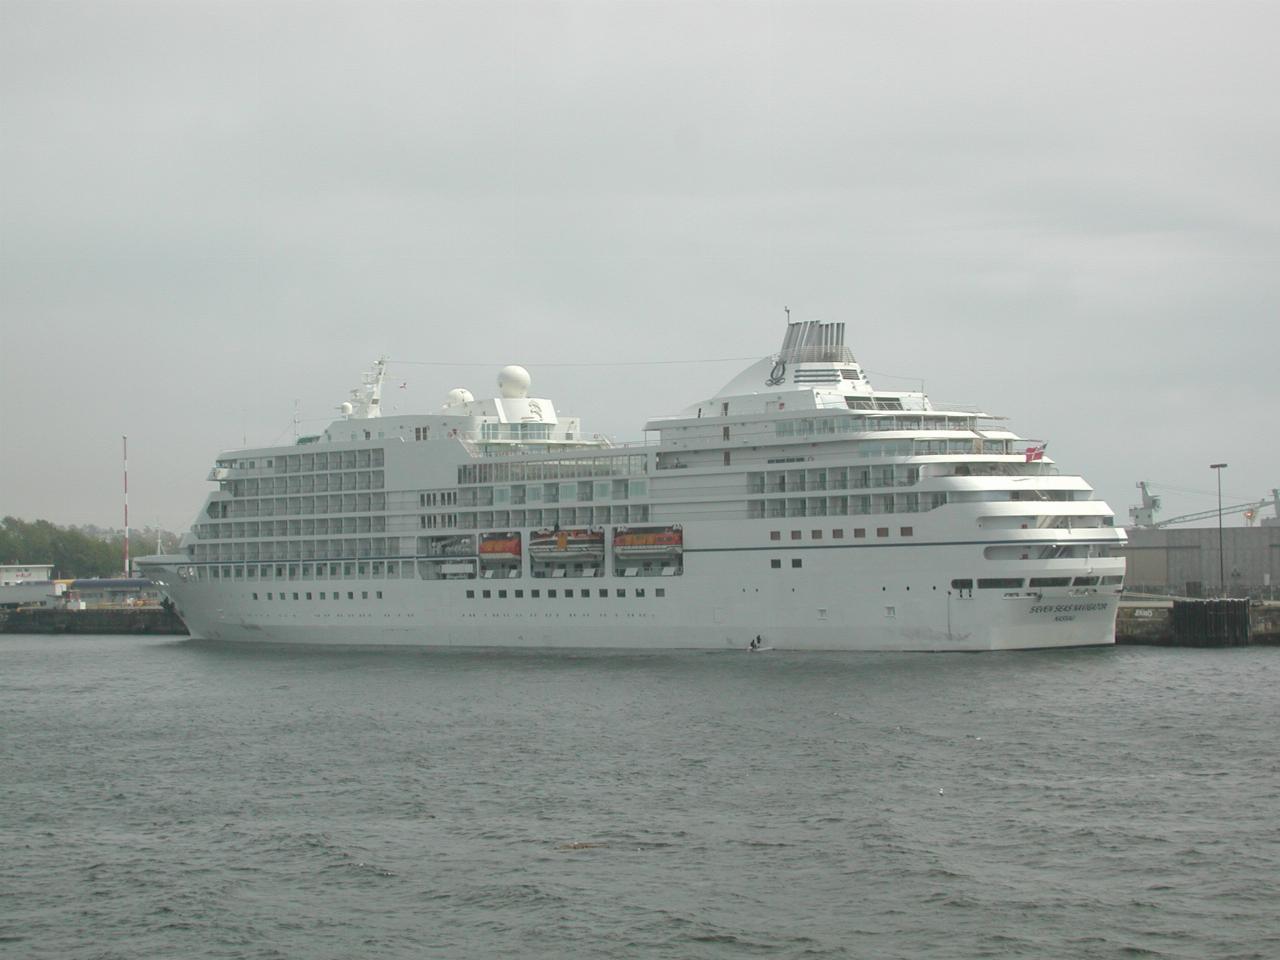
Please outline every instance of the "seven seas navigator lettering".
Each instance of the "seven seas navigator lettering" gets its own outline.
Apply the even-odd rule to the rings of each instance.
[[[1030,613],[1034,614],[1041,613],[1055,613],[1053,614],[1084,612],[1103,610],[1107,607],[1107,602],[1092,602],[1087,603],[1050,604],[1030,607]]]

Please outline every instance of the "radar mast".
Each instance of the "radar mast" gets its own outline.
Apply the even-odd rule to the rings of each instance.
[[[380,402],[388,358],[384,355],[376,360],[372,370],[363,373],[361,386],[350,390],[350,398],[341,405],[340,410],[347,419],[365,419],[381,417]]]

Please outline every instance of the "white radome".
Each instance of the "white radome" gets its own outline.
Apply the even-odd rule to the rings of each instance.
[[[526,369],[518,365],[508,365],[501,370],[498,377],[498,386],[502,396],[507,399],[522,398],[526,397],[531,383],[531,376]]]

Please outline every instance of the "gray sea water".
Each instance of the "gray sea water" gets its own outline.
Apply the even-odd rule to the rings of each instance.
[[[0,637],[0,954],[29,958],[793,957],[1028,958],[1280,956],[1280,650],[1106,649],[970,655],[529,652],[227,646],[165,638]]]

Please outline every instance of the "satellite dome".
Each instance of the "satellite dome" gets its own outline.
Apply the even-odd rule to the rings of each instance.
[[[503,397],[508,398],[526,398],[531,381],[530,373],[523,367],[516,365],[510,365],[501,370],[498,377],[498,385]]]
[[[451,407],[460,406],[472,402],[474,398],[470,391],[464,388],[455,388],[448,392],[446,406]]]

